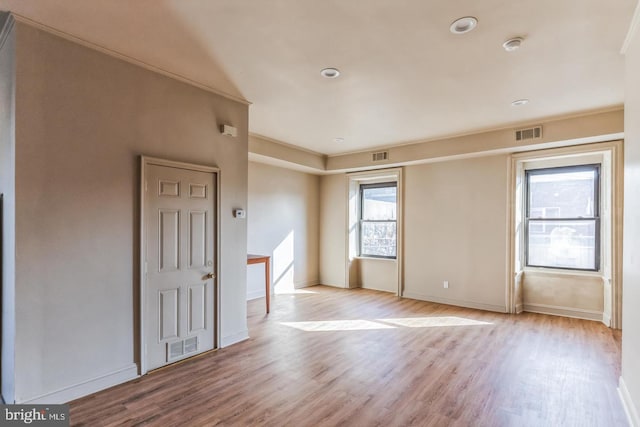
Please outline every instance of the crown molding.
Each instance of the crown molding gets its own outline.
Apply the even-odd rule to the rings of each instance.
[[[508,130],[508,131],[535,126],[551,122],[580,118],[591,115],[595,116],[601,114],[613,112],[624,111],[624,104],[606,107],[566,113],[542,117],[537,119],[531,119],[511,122],[496,126],[485,127],[463,132],[439,135],[431,138],[387,144],[358,150],[341,152],[327,155],[327,158],[366,153],[370,153],[374,151],[381,151],[394,149],[409,146],[413,146],[450,139],[474,136],[486,133],[503,131]]]
[[[635,9],[630,25],[628,32],[622,46],[620,53],[624,55],[627,52],[632,40],[637,32],[640,25],[640,0]]]
[[[21,15],[12,12],[11,14],[17,22],[27,25],[72,42],[107,55],[124,61],[148,70],[187,84],[236,102],[246,105],[251,105],[251,102],[243,98],[225,92],[203,83],[194,80],[182,75],[164,69],[127,55],[121,53],[65,32],[54,28]]]

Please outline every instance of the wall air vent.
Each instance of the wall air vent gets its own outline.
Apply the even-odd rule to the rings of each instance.
[[[180,357],[184,354],[183,347],[183,341],[179,341],[172,343],[168,343],[168,353],[167,360],[170,361]]]
[[[177,359],[187,355],[193,353],[197,352],[198,348],[198,340],[197,336],[193,336],[184,340],[176,341],[171,343],[167,343],[167,361],[169,362]]]
[[[516,141],[540,139],[542,138],[542,126],[531,127],[533,128],[520,129],[515,131],[515,137]]]
[[[377,162],[381,161],[388,160],[388,156],[389,152],[387,151],[379,151],[381,152],[376,152],[372,153],[372,160],[373,162]]]

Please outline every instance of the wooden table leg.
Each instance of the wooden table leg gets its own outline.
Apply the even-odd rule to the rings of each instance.
[[[267,315],[270,311],[270,259],[268,256],[265,261],[265,273],[266,295],[266,309]]]

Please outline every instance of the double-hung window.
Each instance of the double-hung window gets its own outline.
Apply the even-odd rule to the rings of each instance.
[[[600,266],[600,215],[599,186],[600,164],[529,170],[526,171],[525,235],[526,257],[526,266],[598,271]]]
[[[397,226],[397,182],[386,182],[385,183],[365,184],[360,184],[359,235],[359,255],[365,257],[396,258]]]

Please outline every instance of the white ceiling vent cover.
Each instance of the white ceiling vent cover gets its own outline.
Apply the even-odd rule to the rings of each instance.
[[[542,126],[537,126],[535,127],[520,129],[515,131],[515,137],[516,141],[530,140],[541,139],[542,137]]]
[[[387,151],[379,151],[381,152],[376,152],[372,153],[372,161],[375,162],[383,161],[388,159],[389,152]]]

